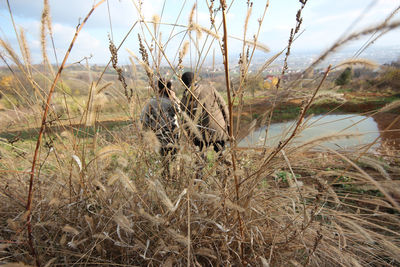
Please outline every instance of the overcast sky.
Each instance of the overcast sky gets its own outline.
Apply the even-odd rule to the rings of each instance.
[[[396,8],[400,5],[400,0],[309,0],[303,11],[303,21],[302,28],[304,32],[293,46],[293,52],[321,52],[327,48],[344,35],[382,22]],[[118,45],[134,23],[138,20],[137,0],[108,0],[94,12],[80,34],[71,54],[69,63],[76,61],[88,56],[93,55],[89,63],[102,64],[107,62],[110,57],[108,46],[108,36],[112,34],[114,41]],[[56,51],[59,60],[63,57],[74,34],[76,26],[86,15],[96,1],[90,0],[49,0]],[[260,42],[267,46],[273,51],[278,51],[286,46],[291,28],[295,26],[295,16],[300,4],[298,0],[271,0],[260,32]],[[142,11],[146,20],[150,20],[154,15],[158,15],[163,23],[187,25],[189,15],[194,3],[198,3],[194,19],[205,28],[210,28],[209,14],[206,0],[143,0]],[[43,1],[37,0],[9,0],[14,19],[18,27],[25,29],[34,62],[41,63],[40,40],[40,20],[43,7]],[[230,36],[242,37],[247,8],[246,0],[235,0],[228,14],[228,30]],[[162,35],[162,42],[165,43],[173,29],[172,39],[166,47],[166,54],[172,61],[183,39],[189,41],[184,28],[165,25],[160,28]],[[0,35],[10,43],[18,51],[18,46],[8,10],[7,0],[0,0]],[[129,63],[126,47],[139,56],[137,33],[148,32],[143,25],[137,24],[118,54],[121,63]],[[250,17],[247,35],[250,40],[258,29],[258,19],[262,16],[266,0],[256,0]],[[388,33],[373,45],[376,47],[400,46],[400,29]],[[233,39],[229,39],[229,49],[233,56],[241,51],[241,45]],[[348,45],[356,50],[367,40],[368,36]],[[48,51],[50,59],[54,62],[53,53],[49,44]],[[396,14],[391,20],[397,22],[400,18],[400,14]],[[206,39],[204,33],[200,41],[200,48]],[[210,45],[209,40],[205,47],[206,51]],[[108,13],[109,5],[112,29]],[[220,54],[220,50],[216,48],[216,54]],[[221,21],[219,12],[217,22]],[[219,1],[214,1],[216,8]],[[233,1],[227,1],[229,5]],[[273,54],[269,53],[266,58]]]

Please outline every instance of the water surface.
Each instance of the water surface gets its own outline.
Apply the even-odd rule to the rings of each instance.
[[[301,145],[318,138],[334,135],[339,138],[333,140],[325,141],[318,144],[335,149],[353,149],[371,143],[381,136],[377,124],[373,118],[362,116],[355,114],[347,114],[345,115],[320,115],[305,119],[305,123],[304,130],[293,139],[291,145]],[[285,140],[293,131],[296,121],[288,121],[290,122],[276,123],[271,124],[268,131],[268,138],[265,140],[266,126],[260,128],[250,134],[239,143],[239,147],[257,147],[264,146],[264,141],[267,147],[276,146],[279,142]],[[355,135],[350,137],[340,137],[340,135]],[[380,140],[378,140],[374,147],[379,146]]]

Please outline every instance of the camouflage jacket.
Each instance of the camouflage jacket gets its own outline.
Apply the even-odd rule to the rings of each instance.
[[[188,90],[185,91],[181,101],[181,109],[186,112],[186,113],[192,121],[188,124],[192,123],[196,126],[201,135],[201,137],[204,141],[209,142],[227,140],[228,136],[226,134],[229,130],[228,108],[222,96],[211,86],[197,85],[197,84],[191,87],[192,92],[198,99],[205,109],[195,100]],[[186,127],[193,137],[197,135],[190,129],[192,127]]]

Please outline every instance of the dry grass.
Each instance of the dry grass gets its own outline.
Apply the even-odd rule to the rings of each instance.
[[[264,258],[272,265],[279,266],[290,260],[299,264],[354,266],[356,261],[362,266],[369,264],[391,266],[399,263],[399,213],[379,192],[374,184],[364,175],[333,154],[329,153],[314,155],[297,148],[287,148],[287,161],[281,156],[275,157],[258,178],[246,179],[264,159],[260,154],[249,151],[238,152],[238,176],[243,183],[240,188],[240,201],[235,201],[235,188],[230,167],[218,162],[204,162],[193,156],[193,151],[182,149],[172,167],[174,181],[164,181],[161,175],[161,159],[153,154],[152,143],[147,144],[130,128],[113,133],[115,138],[107,142],[103,136],[97,136],[97,150],[90,149],[92,143],[77,148],[78,155],[72,150],[68,139],[55,143],[51,151],[43,149],[41,157],[46,159],[39,177],[36,182],[32,216],[33,232],[37,252],[43,264],[54,258],[58,265],[87,264],[159,265],[169,263],[173,265],[195,264],[208,265],[235,265],[244,260],[254,265],[260,265]],[[23,197],[26,193],[28,174],[18,173],[2,173],[1,188],[2,214],[1,237],[9,242],[2,254],[8,261],[32,262],[25,240],[25,210]],[[370,154],[367,160],[359,161],[374,166],[369,172],[376,182],[382,184],[388,192],[398,200],[396,162],[382,161]],[[28,168],[32,152],[27,151],[18,164],[13,160],[19,151],[6,151],[2,148],[2,165],[11,170]],[[244,224],[245,240],[241,239],[235,213],[240,212]],[[244,259],[238,257],[238,241],[244,244]],[[296,184],[290,180],[294,178],[289,171],[288,161],[297,180]],[[86,146],[88,156],[84,159],[81,154]],[[278,173],[287,173],[286,181]],[[191,251],[189,260],[186,256],[189,247]],[[191,235],[187,236],[189,223]]]
[[[294,132],[277,147],[238,149],[234,141],[220,156],[209,151],[206,156],[185,139],[186,135],[182,131],[178,155],[170,167],[170,179],[163,178],[163,159],[154,151],[159,145],[153,133],[142,131],[137,116],[144,92],[139,90],[119,71],[118,78],[121,83],[102,81],[103,74],[96,83],[90,80],[87,101],[79,114],[82,125],[93,112],[93,126],[65,128],[65,123],[58,118],[46,120],[43,141],[38,148],[36,170],[34,174],[31,209],[26,203],[35,149],[33,140],[14,141],[0,138],[0,230],[0,263],[22,262],[26,264],[49,266],[61,265],[160,266],[237,266],[241,265],[266,266],[398,266],[400,262],[400,246],[399,185],[400,175],[398,151],[384,147],[372,153],[365,148],[348,153],[326,150],[317,153],[313,149],[328,139],[339,138],[335,136],[323,137],[298,146],[291,141],[304,127],[303,119],[319,88],[311,94],[299,117]],[[169,60],[164,51],[166,42],[162,44],[160,29],[162,17],[154,16],[152,29],[141,19],[142,32],[139,36],[141,60],[131,53],[141,65],[142,70],[134,68],[135,78],[139,71],[147,74],[149,84],[153,87],[155,78],[160,76],[160,61],[166,61],[172,73],[178,77],[183,67],[183,59],[190,51],[194,37],[184,36],[177,51],[178,63]],[[105,91],[110,92],[132,119],[131,123],[118,129],[98,131],[100,125],[96,121],[108,102]],[[205,37],[197,36],[196,51],[210,51],[212,46],[207,40],[229,47],[226,38],[222,41],[214,17],[221,14],[214,8],[210,8],[211,30],[193,23],[197,7],[193,6],[186,29],[186,34],[195,29],[207,33]],[[27,47],[22,45],[25,68],[11,47],[1,39],[2,48],[15,63],[12,67],[24,70],[31,84],[39,84],[34,81]],[[243,75],[238,92],[243,90],[254,50],[260,47],[257,34],[252,42],[243,36],[243,53],[248,48],[241,67]],[[301,25],[301,13],[307,1],[301,1],[300,11],[287,48],[286,61]],[[110,41],[114,67],[118,72],[117,53],[119,48]],[[71,123],[70,106],[64,93],[64,111]],[[201,66],[208,52],[201,53],[194,65]],[[51,29],[50,14],[46,14],[42,23]],[[31,225],[32,245],[28,242],[27,224]],[[396,25],[392,23],[373,28],[387,30]],[[264,64],[263,69],[276,60],[274,55]],[[249,6],[245,24],[251,20],[251,7]],[[399,106],[397,102],[381,110],[381,112]],[[36,102],[36,114],[44,112]],[[59,126],[60,131],[53,131],[50,124]],[[241,96],[232,93],[232,103]],[[352,60],[347,64],[358,64],[362,61]],[[189,127],[195,123],[186,118]],[[95,98],[96,105],[89,108]],[[149,49],[151,42],[156,49]],[[47,93],[45,88],[36,88]],[[43,14],[51,9],[47,6]]]
[[[337,68],[342,68],[356,66],[362,66],[367,68],[376,69],[379,65],[376,63],[370,60],[364,59],[351,59],[340,63],[334,67]]]

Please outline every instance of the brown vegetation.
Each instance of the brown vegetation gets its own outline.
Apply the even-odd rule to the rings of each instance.
[[[142,26],[139,37],[141,58],[132,57],[134,80],[128,79],[117,64],[119,46],[111,45],[113,64],[118,76],[107,67],[87,80],[86,89],[79,94],[65,90],[64,83],[58,85],[69,51],[73,49],[74,39],[55,78],[47,71],[32,68],[28,60],[20,61],[11,47],[2,41],[2,46],[13,62],[9,67],[20,72],[12,77],[18,85],[11,93],[26,105],[22,109],[15,103],[7,113],[19,127],[30,123],[39,127],[31,139],[17,136],[0,140],[0,263],[21,263],[39,266],[71,265],[142,266],[283,266],[396,266],[400,264],[400,196],[399,187],[400,173],[397,147],[382,145],[379,150],[370,150],[372,144],[349,151],[338,151],[320,147],[321,142],[342,137],[336,135],[321,137],[304,144],[296,144],[293,140],[303,130],[305,117],[318,103],[318,93],[334,81],[327,79],[330,68],[316,77],[310,90],[297,90],[306,71],[294,80],[284,81],[285,63],[280,80],[269,90],[271,103],[266,108],[265,99],[247,101],[249,80],[248,70],[255,50],[261,47],[257,42],[259,30],[252,43],[243,38],[243,52],[240,64],[241,75],[232,88],[227,63],[224,75],[231,123],[241,124],[239,117],[253,116],[255,107],[261,116],[256,120],[269,125],[282,107],[293,105],[296,122],[291,132],[275,147],[237,148],[238,136],[231,126],[230,145],[220,156],[208,151],[199,151],[181,134],[179,152],[170,167],[170,181],[163,177],[162,159],[155,151],[155,134],[142,131],[138,119],[144,97],[151,95],[154,78],[163,76],[165,68],[179,78],[183,70],[183,59],[188,51],[183,39],[177,50],[178,62],[170,61],[165,52],[156,26],[162,18],[154,17],[151,23],[142,18],[131,27]],[[210,30],[197,27],[193,22],[194,6],[185,29],[189,40],[195,44],[198,52],[200,38],[210,38],[220,43],[222,53],[227,58],[229,46],[227,35],[221,41],[215,18],[226,13],[225,1],[209,2]],[[367,33],[390,30],[398,26],[395,22],[388,22],[355,34],[335,44],[309,67],[313,66],[345,43]],[[99,119],[109,106],[130,119],[130,123],[116,129],[102,125]],[[290,50],[301,26],[301,12],[308,2],[302,0],[286,52],[286,64],[290,54]],[[378,117],[399,107],[396,101],[369,114]],[[386,133],[397,128],[399,115],[393,117],[392,122],[380,125]],[[43,27],[51,31],[49,9],[46,5],[43,15]],[[42,74],[52,85],[50,89],[38,81],[34,74]],[[103,2],[98,2],[77,30],[75,39],[91,13]],[[51,103],[56,99],[62,110],[60,117]],[[208,52],[203,52],[195,63],[200,67]],[[249,1],[245,25],[251,18],[251,5]],[[166,60],[168,67],[160,68],[160,57]],[[273,59],[261,66],[260,73],[272,63]],[[200,31],[207,36],[192,35],[190,31]],[[105,98],[105,102],[96,106],[93,101]],[[140,3],[133,2],[141,15]],[[301,97],[293,97],[291,93],[298,91]],[[138,82],[140,74],[148,80]],[[243,127],[249,133],[255,127]],[[27,58],[27,47],[21,45]],[[264,15],[269,5],[266,0]]]

